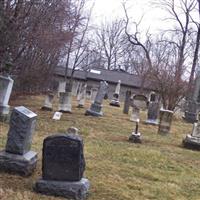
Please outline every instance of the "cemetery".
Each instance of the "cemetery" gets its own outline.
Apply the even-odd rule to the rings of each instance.
[[[1,122],[1,138],[0,171],[0,199],[15,199],[15,195],[19,199],[63,199],[70,197],[79,199],[87,197],[92,200],[101,199],[167,199],[198,199],[199,195],[200,171],[197,166],[200,165],[199,151],[195,151],[183,147],[182,141],[189,137],[194,137],[198,139],[199,130],[196,124],[192,134],[192,124],[186,122],[178,115],[174,114],[170,133],[164,122],[164,129],[162,124],[159,126],[146,123],[148,110],[140,110],[139,120],[135,122],[130,121],[131,109],[128,114],[123,114],[123,101],[121,107],[112,107],[109,99],[101,101],[103,113],[102,117],[85,116],[85,111],[91,107],[91,100],[86,100],[85,105],[85,109],[77,107],[77,98],[73,97],[72,102],[73,114],[63,113],[59,121],[52,119],[54,113],[59,107],[59,100],[56,96],[53,103],[53,107],[51,112],[41,109],[46,96],[20,96],[16,100],[10,99],[10,105],[13,109],[10,123]],[[30,142],[32,140],[31,151],[33,151],[32,156],[36,156],[37,164],[30,168],[30,173],[26,174],[16,173],[16,168],[7,171],[2,168],[2,163],[5,158],[4,147],[8,151],[12,152],[13,140],[18,141],[17,135],[12,138],[14,122],[16,119],[15,112],[20,113],[23,120],[27,120],[27,126],[23,126],[23,133],[26,134],[26,129],[32,127],[28,134],[33,139],[24,138],[24,147],[14,148],[17,150],[15,160],[19,159],[16,163],[20,162],[20,157],[17,154],[23,155],[30,150]],[[64,149],[59,150],[59,145],[65,147],[65,138],[76,137],[79,145],[84,144],[84,149],[82,149],[82,155],[80,160],[68,161],[68,159],[75,159],[75,157],[67,158],[67,156],[71,150],[66,152],[64,157],[61,155]],[[62,170],[73,168],[76,162],[81,168],[78,174],[69,171],[69,175]],[[167,111],[165,116],[165,111],[160,115],[170,121],[171,112]],[[74,193],[67,192],[67,188],[73,188]],[[63,159],[67,159],[68,162],[62,167]],[[81,195],[75,191],[80,187],[81,189]],[[21,122],[17,124],[19,130],[22,126]],[[71,180],[77,181],[81,180],[79,185]],[[72,128],[70,132],[68,128],[73,126],[79,129]],[[165,131],[160,134],[158,132],[160,129]],[[138,141],[137,133],[141,136]],[[55,165],[56,162],[60,162],[60,165]],[[22,104],[24,107],[16,107]],[[133,134],[137,137],[133,140]],[[36,125],[29,125],[36,122]],[[139,104],[143,107],[143,102]],[[132,142],[130,138],[132,133]],[[79,135],[73,136],[74,133]],[[56,194],[56,187],[58,191]]]
[[[152,200],[200,200],[200,63],[199,59],[200,45],[200,0],[148,0],[144,1],[118,0],[50,0],[46,1],[24,0],[2,0],[0,4],[0,200]]]

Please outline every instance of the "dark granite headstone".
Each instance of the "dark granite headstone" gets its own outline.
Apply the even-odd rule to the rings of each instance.
[[[83,144],[82,139],[78,136],[74,134],[62,134],[64,135],[59,135],[51,136],[47,138],[44,140],[43,149],[43,179],[48,180],[70,181],[78,181],[82,178],[85,167],[85,162],[83,154]]]
[[[126,94],[124,104],[123,112],[124,114],[128,114],[130,105],[131,98],[130,100],[131,96],[131,91],[126,91]]]
[[[185,111],[183,118],[186,121],[190,123],[194,123],[198,121],[199,119],[198,112],[199,114],[199,104],[196,102],[192,100],[191,101],[187,101],[187,103]]]
[[[14,109],[11,115],[10,122],[10,128],[8,133],[8,137],[6,147],[6,149],[0,152],[0,171],[3,171],[17,174],[26,176],[31,175],[34,170],[36,166],[37,160],[37,153],[32,151],[30,151],[32,141],[32,137],[35,129],[37,115],[28,109],[22,106],[14,108]]]
[[[87,178],[83,178],[83,174],[85,169],[85,161],[83,151],[83,139],[77,134],[72,134],[78,131],[74,128],[68,129],[69,134],[61,134],[47,137],[44,141],[43,146],[42,174],[42,178],[37,181],[33,189],[37,192],[49,195],[60,196],[67,198],[79,200],[85,199],[89,190],[90,184]]]
[[[158,125],[158,121],[159,107],[159,103],[155,102],[149,102],[148,108],[147,119],[145,122],[146,124],[157,125]]]

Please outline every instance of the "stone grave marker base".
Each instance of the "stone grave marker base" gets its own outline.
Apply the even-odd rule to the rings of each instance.
[[[146,120],[144,123],[148,125],[155,125],[155,126],[159,125],[159,124],[158,120],[152,120],[148,119],[150,120]]]
[[[111,100],[110,104],[111,106],[120,107],[120,102],[117,100]]]
[[[193,136],[188,134],[184,140],[183,141],[183,145],[184,147],[189,149],[200,150],[200,138],[196,137]]]
[[[102,109],[102,105],[95,103],[93,103],[90,108],[91,109],[86,110],[85,115],[89,115],[99,117],[99,116],[103,116],[103,114],[101,110]]]
[[[136,133],[134,132],[130,135],[129,140],[130,142],[137,143],[142,143],[141,138],[141,134],[140,133]]]
[[[37,159],[37,153],[32,151],[30,151],[23,155],[21,155],[9,153],[4,150],[0,152],[0,171],[2,172],[6,172],[16,174],[23,176],[27,176],[31,175],[36,167]]]
[[[89,191],[90,183],[88,179],[84,178],[83,178],[79,181],[70,182],[66,181],[56,181],[40,179],[35,183],[34,189],[36,192],[48,195],[59,196],[67,198],[69,198],[77,200],[81,200],[86,199],[87,196]]]

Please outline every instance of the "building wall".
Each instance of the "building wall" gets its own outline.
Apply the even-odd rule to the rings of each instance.
[[[120,101],[124,102],[126,91],[129,90],[130,90],[132,94],[139,94],[140,92],[139,88],[130,87],[130,86],[121,85],[120,92]],[[94,89],[98,90],[100,83],[99,81],[89,79],[88,81],[87,79],[87,97],[89,98],[90,94],[91,96],[91,91]],[[73,86],[72,89],[72,93],[75,97],[77,95],[80,88],[85,82],[86,81],[80,80],[74,80]],[[112,99],[113,95],[115,91],[115,89],[117,85],[117,83],[115,84],[111,83],[107,83],[109,84],[108,93],[108,98],[111,99]],[[63,88],[63,84],[64,78],[60,77],[57,78],[57,79],[59,82],[61,87],[59,88]],[[145,97],[146,96],[149,100],[149,96],[152,91],[150,90],[144,90]]]

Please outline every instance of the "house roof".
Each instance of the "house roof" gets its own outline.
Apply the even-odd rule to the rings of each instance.
[[[97,68],[93,69],[89,70],[91,71],[86,71],[78,70],[74,72],[74,77],[75,79],[86,80],[92,79],[93,80],[99,81],[104,80],[108,82],[108,83],[112,83],[117,84],[120,79],[121,81],[121,85],[123,85],[131,87],[140,88],[141,86],[142,78],[137,75],[132,74],[125,72],[114,70],[109,70]],[[65,72],[65,68],[63,67],[57,67],[55,70],[55,74],[59,76],[64,76]],[[144,86],[145,89],[154,90],[152,82],[148,80],[146,80]],[[71,74],[72,70],[70,69],[69,68],[68,74]]]

